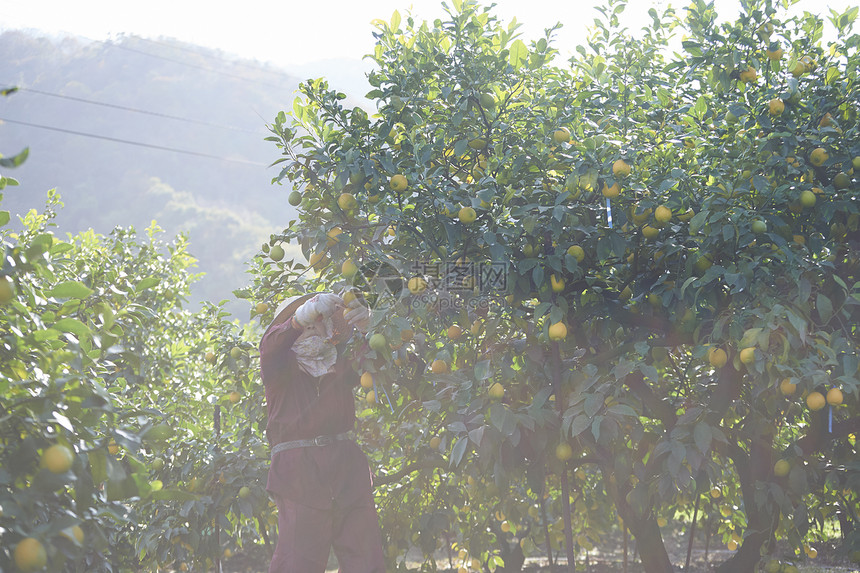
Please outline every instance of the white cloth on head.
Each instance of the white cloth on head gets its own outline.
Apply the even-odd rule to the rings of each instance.
[[[308,326],[321,317],[329,317],[334,313],[336,309],[344,305],[343,300],[337,295],[330,293],[319,293],[303,303],[295,312],[294,316],[297,323],[304,327]]]

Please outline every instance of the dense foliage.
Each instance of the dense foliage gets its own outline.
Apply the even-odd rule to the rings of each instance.
[[[635,42],[617,26],[623,1],[608,2],[587,45],[568,64],[553,63],[552,33],[527,45],[483,7],[456,1],[443,19],[422,23],[395,13],[390,22],[377,22],[376,70],[370,77],[379,114],[343,107],[343,96],[320,81],[302,84],[302,97],[271,126],[283,155],[280,178],[297,185],[301,216],[265,247],[275,260],[259,261],[253,295],[275,301],[293,289],[350,289],[378,311],[369,338],[355,342],[356,369],[374,375],[360,429],[379,476],[377,492],[392,562],[415,544],[427,553],[454,544],[464,567],[522,563],[522,554],[563,540],[572,559],[575,545],[588,548],[614,526],[613,511],[636,538],[647,571],[671,571],[658,524],[699,510],[699,500],[719,497],[723,538],[736,552],[722,570],[750,571],[784,538],[800,551],[819,536],[822,524],[840,514],[846,535],[856,520],[858,400],[858,185],[858,36],[850,34],[857,10],[831,16],[839,40],[822,47],[822,22],[812,15],[786,18],[775,1],[747,0],[738,21],[718,25],[713,5],[698,0],[679,14],[657,14]],[[286,243],[300,244],[312,267],[279,260]],[[667,37],[684,29],[683,53],[669,55]]]

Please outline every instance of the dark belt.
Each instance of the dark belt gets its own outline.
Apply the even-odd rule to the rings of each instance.
[[[288,441],[279,443],[272,447],[271,454],[273,456],[279,452],[302,447],[321,446],[326,446],[331,444],[335,441],[342,440],[351,440],[349,433],[345,432],[337,435],[328,435],[318,436],[311,439],[307,439]]]

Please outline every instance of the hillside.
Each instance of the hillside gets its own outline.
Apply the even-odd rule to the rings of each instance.
[[[171,236],[183,231],[189,235],[192,253],[199,259],[199,271],[206,273],[194,292],[195,301],[229,299],[228,308],[244,320],[248,315],[247,304],[236,302],[230,291],[245,284],[244,265],[271,233],[283,228],[295,213],[286,200],[286,189],[270,184],[277,170],[266,166],[279,157],[265,126],[281,110],[290,108],[299,79],[258,62],[235,59],[219,52],[174,41],[124,37],[112,42],[94,42],[71,38],[46,38],[11,30],[0,35],[0,88],[20,86],[21,90],[0,100],[0,152],[9,156],[28,146],[31,153],[24,165],[6,174],[19,180],[22,185],[5,189],[2,208],[16,216],[44,206],[47,189],[57,188],[65,205],[56,220],[60,234],[92,229],[106,234],[118,225],[143,231],[154,220]]]

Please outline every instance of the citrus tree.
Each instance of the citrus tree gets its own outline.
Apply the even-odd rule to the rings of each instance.
[[[821,46],[822,20],[810,14],[789,19],[776,1],[745,0],[738,21],[719,24],[712,4],[696,0],[682,14],[654,12],[640,39],[632,40],[617,27],[625,2],[609,1],[588,42],[568,63],[555,63],[550,31],[529,45],[477,3],[456,1],[443,19],[423,23],[399,14],[377,24],[376,69],[369,75],[376,111],[343,107],[344,96],[320,80],[305,82],[290,114],[281,113],[270,128],[283,155],[277,182],[291,184],[300,216],[263,247],[248,296],[273,303],[300,289],[345,289],[375,309],[371,331],[351,346],[356,369],[363,377],[361,436],[377,470],[378,499],[392,562],[415,544],[428,553],[446,544],[462,567],[515,567],[524,550],[552,548],[561,536],[572,568],[576,546],[587,547],[616,524],[604,516],[611,506],[637,541],[642,561],[648,572],[672,571],[659,527],[678,510],[699,511],[699,499],[718,499],[724,537],[735,553],[720,570],[751,571],[785,538],[800,551],[816,534],[814,525],[857,503],[858,265],[858,39],[851,32],[857,9],[830,16],[838,39]],[[668,34],[683,28],[682,53],[669,56]],[[283,258],[286,243],[299,244],[308,263]]]
[[[9,212],[0,211],[3,257],[0,272],[0,542],[0,569],[11,571],[106,571],[154,569],[160,564],[179,569],[201,567],[248,544],[264,543],[272,512],[262,488],[266,453],[260,450],[260,401],[254,397],[248,366],[249,336],[217,304],[194,314],[182,308],[195,276],[189,272],[194,262],[183,236],[165,244],[155,224],[140,239],[133,231],[118,229],[108,237],[88,232],[63,240],[50,231],[61,203],[52,190],[44,213],[31,212],[20,217],[20,231],[11,231]],[[26,152],[4,161],[3,168],[16,166],[26,157]],[[0,190],[15,180],[1,177]]]

